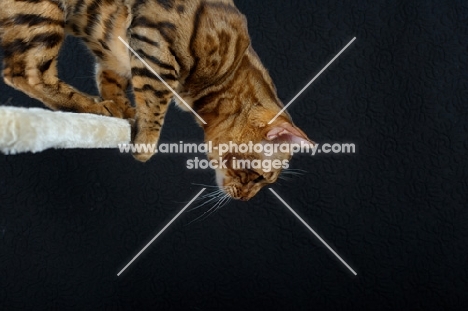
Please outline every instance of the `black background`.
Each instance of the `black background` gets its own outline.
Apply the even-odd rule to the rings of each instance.
[[[467,142],[468,124],[467,104],[468,90],[468,7],[465,1],[342,1],[240,1],[236,4],[247,16],[253,45],[274,79],[281,99],[286,103],[355,36],[358,40],[288,109],[296,123],[316,142],[353,142],[359,147],[356,155],[295,156],[291,166],[308,172],[289,181],[272,186],[359,274],[354,277],[266,188],[249,202],[233,202],[206,220],[187,224],[205,210],[185,213],[118,278],[117,273],[202,187],[193,183],[214,184],[213,171],[188,171],[184,162],[193,155],[158,155],[144,165],[115,150],[49,150],[39,154],[0,155],[0,308],[117,309],[145,308],[199,310],[223,309],[354,310],[370,309],[419,310],[464,309],[468,285]],[[60,59],[60,76],[83,91],[95,93],[92,59],[80,42],[69,37]],[[202,142],[203,134],[190,115],[171,106],[162,135],[162,142]],[[0,104],[39,108],[43,105],[1,83]]]

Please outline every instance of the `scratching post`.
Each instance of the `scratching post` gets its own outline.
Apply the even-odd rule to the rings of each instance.
[[[35,153],[51,148],[61,149],[66,148],[117,148],[119,144],[125,144],[130,142],[131,138],[131,127],[128,121],[121,119],[90,114],[80,113],[55,112],[44,109],[34,108],[4,107],[0,106],[0,152],[7,154],[15,154],[25,152],[31,152]]]

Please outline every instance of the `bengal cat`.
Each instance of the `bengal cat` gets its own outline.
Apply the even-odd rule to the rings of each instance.
[[[289,115],[283,112],[270,126],[268,122],[284,107],[277,96],[272,80],[251,46],[245,16],[240,13],[231,0],[206,1],[202,0],[0,0],[0,33],[3,52],[3,77],[7,84],[41,101],[50,109],[83,113],[92,113],[135,120],[134,144],[157,144],[166,112],[173,95],[164,85],[139,59],[132,55],[118,37],[127,42],[208,124],[198,123],[204,128],[206,141],[212,141],[214,145],[231,141],[238,144],[246,142],[260,143],[282,141],[310,141],[304,133],[294,126]],[[96,77],[100,97],[94,97],[79,91],[59,79],[57,72],[57,56],[67,34],[81,38],[96,58]],[[282,168],[266,172],[261,169],[237,169],[230,167],[216,169],[217,185],[229,196],[236,199],[249,200],[265,185],[276,181]],[[265,155],[254,152],[250,154],[225,154],[223,158],[265,159]],[[133,107],[126,95],[129,85],[133,90],[136,108]],[[269,158],[282,160],[291,158],[288,153],[278,152]],[[154,154],[148,153],[133,154],[140,161],[147,161]],[[216,159],[220,156],[216,150],[208,154],[209,159]],[[175,99],[176,103],[183,109],[188,109]]]

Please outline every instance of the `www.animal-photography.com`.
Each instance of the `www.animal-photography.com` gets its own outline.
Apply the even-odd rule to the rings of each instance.
[[[468,83],[468,5],[462,1],[358,1],[134,0],[0,0],[0,56],[1,62],[0,103],[0,309],[123,310],[464,310],[468,302],[465,292],[468,287],[468,142],[468,116],[466,102]]]

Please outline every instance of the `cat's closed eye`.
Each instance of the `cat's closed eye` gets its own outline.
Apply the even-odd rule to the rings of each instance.
[[[256,177],[253,181],[254,183],[258,183],[266,179],[265,178],[264,176],[259,174],[252,170],[249,171],[253,173],[256,175],[258,175],[258,177]]]
[[[252,181],[255,183],[257,183],[265,179],[263,175],[261,175],[254,180]]]

